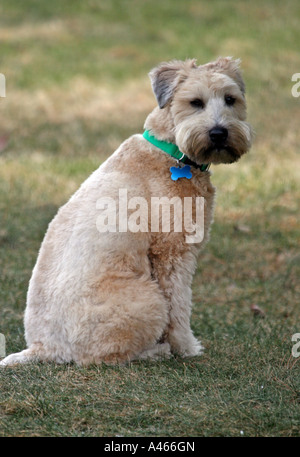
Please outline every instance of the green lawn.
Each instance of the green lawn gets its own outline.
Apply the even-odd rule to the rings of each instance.
[[[192,328],[207,349],[202,357],[155,362],[136,362],[124,367],[92,366],[85,369],[72,365],[37,364],[0,370],[0,436],[300,436],[300,359],[292,356],[292,335],[300,332],[300,259],[299,246],[300,158],[299,99],[291,96],[292,74],[300,72],[300,3],[296,0],[235,1],[155,0],[66,1],[2,0],[0,7],[0,72],[6,76],[6,98],[0,98],[0,332],[5,335],[7,354],[24,348],[23,317],[28,282],[48,223],[84,179],[132,133],[142,132],[146,115],[156,105],[146,73],[161,60],[196,58],[201,64],[223,54],[241,58],[247,89],[249,120],[257,133],[251,152],[237,164],[214,166],[212,180],[218,190],[215,217],[210,242],[200,258],[193,286],[194,300]],[[259,307],[265,315],[254,315],[253,306]]]

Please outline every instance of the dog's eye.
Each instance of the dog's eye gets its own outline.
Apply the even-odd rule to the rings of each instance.
[[[225,103],[229,106],[235,105],[234,104],[236,100],[233,96],[227,95],[225,97]]]
[[[193,107],[198,108],[199,108],[203,109],[204,107],[204,102],[200,99],[196,99],[190,102],[190,103]]]

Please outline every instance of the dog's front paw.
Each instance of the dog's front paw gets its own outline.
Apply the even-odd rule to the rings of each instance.
[[[176,337],[174,332],[172,335],[169,335],[169,339],[171,347],[172,352],[177,353],[184,357],[190,357],[200,355],[203,353],[204,349],[200,341],[199,341],[190,333],[183,335],[181,334]]]
[[[181,348],[181,350],[180,352],[183,357],[190,357],[202,355],[204,351],[204,347],[202,346],[201,342],[196,339],[194,339],[193,344],[190,344],[189,346],[185,348]]]

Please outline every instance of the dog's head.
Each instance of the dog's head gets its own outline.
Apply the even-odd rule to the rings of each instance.
[[[239,61],[228,57],[218,59],[214,62],[203,65],[197,66],[195,60],[175,61],[160,64],[149,73],[154,93],[160,109],[166,109],[166,115],[171,117],[176,143],[180,150],[192,160],[198,163],[231,163],[237,161],[251,146],[252,133],[250,125],[245,121],[246,115],[245,86],[239,68]]]

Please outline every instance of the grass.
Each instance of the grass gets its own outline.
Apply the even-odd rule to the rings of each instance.
[[[137,362],[125,367],[92,366],[84,369],[73,365],[38,364],[18,367],[0,371],[0,436],[300,436],[300,359],[292,356],[292,334],[300,332],[299,181],[299,100],[291,96],[291,75],[299,72],[300,8],[298,0],[276,1],[224,1],[134,0],[50,2],[3,0],[0,7],[1,72],[6,75],[6,97],[0,100],[0,332],[6,336],[7,354],[25,347],[22,322],[28,282],[47,226],[61,204],[65,202],[87,176],[130,134],[142,131],[144,119],[155,104],[146,72],[160,61],[175,58],[197,57],[200,64],[221,55],[233,55],[242,59],[249,107],[249,120],[256,130],[256,139],[251,152],[236,165],[214,167],[212,180],[218,189],[215,219],[209,244],[201,256],[193,285],[194,303],[192,327],[207,349],[203,357],[188,359],[176,358],[156,363]],[[250,309],[256,305],[266,314],[256,316]]]

